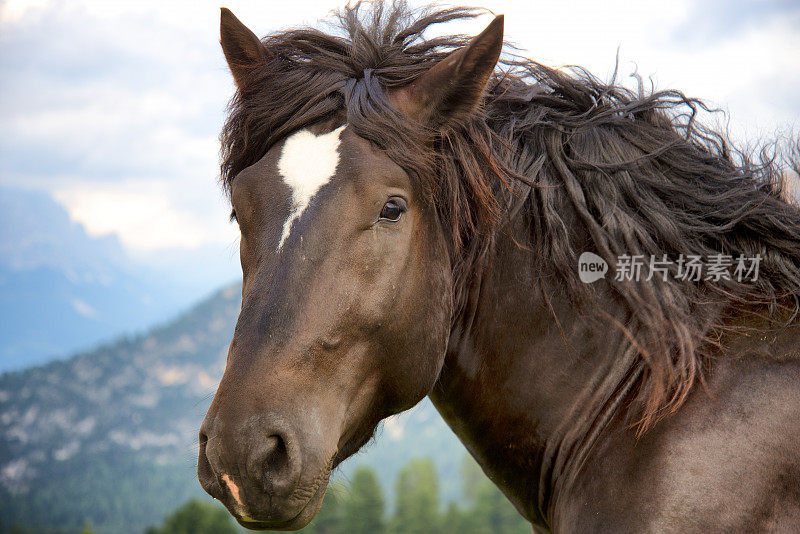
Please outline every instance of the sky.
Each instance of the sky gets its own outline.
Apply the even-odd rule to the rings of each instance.
[[[231,273],[237,270],[237,229],[228,219],[229,208],[218,186],[219,134],[234,87],[219,47],[219,2],[195,2],[6,0],[0,3],[0,184],[48,193],[94,236],[115,235],[130,256],[153,263],[166,254],[194,253],[196,257],[227,261]],[[652,80],[657,88],[678,88],[728,112],[710,120],[729,125],[733,138],[745,142],[800,131],[800,1],[586,1],[484,0],[483,7],[506,15],[506,37],[533,58],[550,66],[582,65],[604,80],[612,74],[618,53],[620,80],[633,84],[628,75],[635,71]],[[225,4],[258,35],[301,25],[316,25],[342,2],[293,0],[276,2],[230,1]],[[454,30],[475,35],[491,19],[489,14]]]

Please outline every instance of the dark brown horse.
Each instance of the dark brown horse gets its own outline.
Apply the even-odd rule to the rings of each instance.
[[[331,470],[369,440],[381,419],[411,407],[427,395],[492,480],[536,528],[561,532],[721,532],[788,531],[800,528],[800,328],[796,318],[800,293],[800,209],[782,199],[780,164],[770,158],[754,161],[695,119],[703,104],[675,91],[648,93],[601,82],[582,70],[558,71],[514,55],[501,61],[503,19],[499,16],[474,40],[454,36],[423,39],[422,32],[431,25],[476,14],[457,8],[415,14],[400,4],[348,8],[339,13],[342,37],[311,29],[280,32],[260,40],[227,10],[222,10],[221,43],[238,89],[223,135],[223,177],[241,232],[243,302],[224,376],[200,431],[199,480],[243,525],[256,529],[298,529],[309,523],[320,506]]]

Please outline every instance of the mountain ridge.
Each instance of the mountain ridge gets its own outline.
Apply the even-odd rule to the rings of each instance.
[[[173,320],[144,334],[115,341],[64,360],[0,375],[0,532],[9,532],[17,524],[50,534],[75,533],[88,520],[99,533],[139,534],[189,498],[205,496],[195,478],[197,431],[224,369],[227,349],[240,306],[239,284],[219,290]],[[387,494],[391,496],[396,473],[413,456],[433,456],[441,473],[443,501],[459,499],[458,472],[464,451],[427,399],[415,408],[384,423],[366,449],[342,464],[333,477],[346,480],[357,465],[374,466]]]
[[[126,332],[141,332],[169,319],[189,306],[210,287],[237,277],[235,262],[221,250],[172,250],[153,257],[133,259],[114,234],[99,236],[90,235],[82,224],[74,221],[64,207],[47,194],[0,185],[0,317],[0,371],[17,369],[84,350],[100,342],[107,342]]]

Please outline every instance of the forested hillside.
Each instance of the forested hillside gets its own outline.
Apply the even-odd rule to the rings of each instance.
[[[195,478],[197,431],[223,371],[226,353],[240,304],[239,288],[232,286],[218,292],[172,322],[137,338],[121,340],[71,359],[0,376],[0,532],[10,532],[14,525],[34,528],[36,532],[77,533],[88,520],[99,533],[139,534],[192,497],[205,496]],[[443,501],[451,501],[462,496],[458,471],[464,449],[445,425],[427,400],[420,406],[387,422],[367,449],[344,463],[333,478],[347,480],[356,465],[373,466],[390,503],[397,473],[412,457],[431,457],[435,462]]]

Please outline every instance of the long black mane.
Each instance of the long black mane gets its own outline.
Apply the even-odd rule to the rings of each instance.
[[[350,6],[337,13],[337,36],[313,29],[278,32],[262,40],[271,55],[249,73],[249,80],[231,102],[231,113],[223,131],[222,178],[227,190],[238,172],[259,160],[273,144],[298,129],[326,119],[344,117],[360,136],[375,142],[408,173],[433,202],[449,235],[460,315],[500,233],[510,217],[524,217],[530,228],[527,245],[535,252],[533,268],[542,273],[540,289],[545,296],[563,290],[580,306],[604,298],[616,299],[626,311],[624,316],[601,318],[625,330],[643,373],[636,393],[642,429],[682,403],[719,341],[730,306],[759,305],[796,312],[800,295],[800,209],[784,199],[781,188],[787,167],[766,150],[752,156],[733,147],[724,135],[699,122],[705,105],[676,91],[629,90],[613,81],[604,83],[581,69],[558,70],[509,54],[495,73],[482,109],[466,120],[436,130],[410,121],[391,107],[386,90],[406,85],[468,40],[463,35],[425,39],[422,32],[437,24],[476,16],[480,12],[463,7],[415,12],[401,3],[375,3]],[[578,257],[585,249],[597,253],[613,267],[618,256],[739,255],[762,258],[758,280],[681,281],[673,277],[640,282],[607,280],[603,290],[579,282],[577,269]]]

